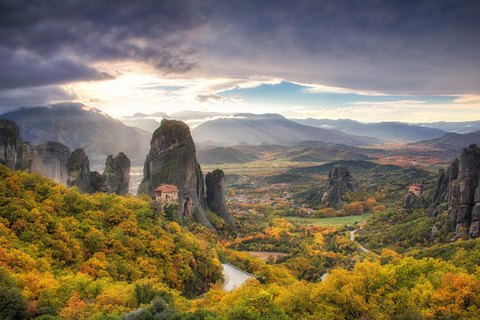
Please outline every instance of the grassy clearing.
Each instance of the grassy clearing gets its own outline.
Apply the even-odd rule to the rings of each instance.
[[[279,256],[287,256],[288,254],[289,253],[271,252],[252,251],[245,251],[249,254],[265,262],[267,262],[269,256],[271,255],[274,259],[275,262]]]
[[[313,218],[291,217],[286,217],[287,220],[294,223],[298,225],[311,226],[321,226],[332,227],[344,225],[352,225],[358,222],[362,222],[366,219],[367,215],[361,215],[357,216],[334,217],[320,218]]]

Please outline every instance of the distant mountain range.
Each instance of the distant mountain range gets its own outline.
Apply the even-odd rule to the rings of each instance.
[[[448,133],[438,138],[416,142],[414,143],[410,143],[411,146],[419,146],[431,148],[436,149],[459,149],[466,148],[472,144],[476,144],[480,146],[480,131],[471,132],[463,134],[453,133]]]
[[[282,144],[308,140],[320,141],[328,143],[338,143],[353,146],[361,146],[379,144],[383,141],[372,137],[357,136],[333,130],[313,127],[300,124],[290,120],[278,114],[268,114],[258,115],[257,114],[237,114],[231,118],[220,118],[206,122],[193,129],[192,133],[195,141],[201,141],[210,140],[234,144],[245,142],[249,144],[256,144],[264,142]]]
[[[169,115],[164,112],[156,112],[151,114],[137,113],[131,116],[125,116],[120,119],[123,123],[129,126],[137,127],[152,133],[160,126],[161,119],[173,119],[185,121],[195,121],[196,123],[208,121],[209,119],[220,116],[229,116],[225,113],[215,112],[191,111],[185,110],[184,111],[176,112]]]
[[[463,133],[468,133],[478,131],[480,130],[480,121],[468,121],[466,122],[444,122],[422,123],[417,123],[416,125],[432,128],[440,129],[448,132]]]
[[[363,123],[347,119],[334,120],[324,119],[317,119],[309,118],[307,119],[291,119],[294,121],[301,124],[316,127],[337,130],[350,134],[357,135],[361,135],[380,139],[405,142],[426,140],[439,137],[448,132],[439,129],[420,126],[406,123],[392,122],[370,123]]]
[[[145,131],[128,126],[97,109],[87,107],[79,103],[65,103],[54,105],[50,107],[42,107],[26,108],[0,115],[0,118],[8,119],[16,122],[20,129],[22,141],[28,141],[32,144],[38,144],[48,141],[60,142],[73,150],[77,148],[83,148],[94,166],[103,167],[106,156],[110,154],[115,155],[123,151],[132,161],[133,165],[143,163],[145,156],[148,152],[151,134]]]

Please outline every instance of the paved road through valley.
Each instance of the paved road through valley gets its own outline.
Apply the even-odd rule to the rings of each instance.
[[[251,278],[253,277],[227,264],[222,264],[223,268],[223,274],[225,281],[223,290],[228,291],[232,291],[235,289],[240,287],[247,279]]]

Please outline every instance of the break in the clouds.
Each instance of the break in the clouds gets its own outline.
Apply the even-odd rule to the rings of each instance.
[[[259,86],[265,83],[295,83],[304,86],[308,93],[343,94],[347,100],[336,105],[337,110],[344,107],[361,108],[348,101],[351,94],[365,94],[371,96],[437,96],[476,97],[480,96],[480,4],[477,0],[399,1],[355,0],[244,1],[148,0],[89,0],[53,1],[0,0],[0,102],[7,100],[18,106],[63,101],[61,95],[48,93],[55,85],[57,93],[66,90],[83,101],[105,101],[102,106],[106,112],[136,110],[147,105],[149,114],[156,105],[166,106],[170,110],[190,108],[213,101],[225,101],[221,93],[227,90]],[[125,80],[139,75],[150,78],[149,87],[125,87]],[[236,94],[223,104],[224,108],[230,108],[229,102],[241,102],[245,108],[254,109],[255,97],[243,98]],[[317,111],[334,109],[317,103]],[[269,105],[274,105],[278,98],[272,95]],[[126,91],[130,94],[128,99],[120,98]],[[172,86],[175,90],[153,89]],[[297,100],[289,107],[302,106]],[[278,106],[285,109],[285,102],[285,98]],[[25,96],[17,94],[25,89]]]

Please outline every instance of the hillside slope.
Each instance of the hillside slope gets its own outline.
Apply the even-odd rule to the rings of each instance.
[[[480,131],[477,131],[469,133],[462,134],[454,133],[448,133],[439,138],[422,141],[412,143],[409,145],[418,146],[431,148],[438,149],[442,149],[446,150],[451,149],[459,149],[466,148],[471,145],[474,144],[480,145]]]
[[[361,136],[356,136],[333,130],[312,127],[299,124],[277,114],[264,114],[260,115],[248,114],[238,114],[233,118],[222,118],[209,121],[200,125],[193,130],[192,133],[196,141],[204,141],[209,140],[234,144],[245,142],[251,144],[257,144],[262,142],[283,144],[301,141],[310,140],[321,141],[329,143],[337,143],[354,146],[378,144],[382,142],[379,139]]]
[[[148,151],[151,134],[125,125],[121,122],[94,108],[90,109],[79,103],[65,103],[54,105],[50,107],[42,107],[26,108],[0,115],[0,118],[8,119],[16,122],[20,129],[22,141],[28,141],[33,145],[49,141],[59,142],[66,145],[72,150],[83,147],[94,166],[102,166],[105,159],[108,155],[123,152],[135,163],[141,163]]]
[[[315,127],[332,129],[355,135],[360,135],[394,141],[417,141],[430,139],[439,137],[445,134],[447,132],[439,129],[425,127],[404,123],[392,122],[370,123],[363,123],[347,119],[334,120],[326,119],[317,119],[310,118],[306,119],[291,119],[294,121],[301,124]]]

